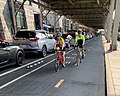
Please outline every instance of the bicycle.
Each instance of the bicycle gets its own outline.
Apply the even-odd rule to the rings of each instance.
[[[61,67],[60,66],[64,67],[63,66],[62,63],[63,65],[63,58],[61,53],[62,49],[61,51],[60,47],[56,47],[56,51],[55,49],[57,56],[57,57],[54,64],[55,71],[58,72],[59,71]]]
[[[76,60],[77,64],[76,62],[77,67],[81,62],[82,64],[82,59],[84,59],[84,51],[83,53],[84,48],[81,48],[77,46],[77,55]]]

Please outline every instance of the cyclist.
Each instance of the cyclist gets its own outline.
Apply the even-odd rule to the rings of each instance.
[[[56,39],[55,37],[56,43],[55,47],[58,46],[59,46],[62,51],[61,51],[63,62],[62,66],[65,67],[65,43],[63,37],[62,39],[62,35],[61,32],[57,32]]]
[[[77,44],[78,50],[82,49],[82,60],[84,57],[84,47],[85,41],[85,37],[82,33],[82,31],[78,31],[78,35],[76,36],[75,40]]]

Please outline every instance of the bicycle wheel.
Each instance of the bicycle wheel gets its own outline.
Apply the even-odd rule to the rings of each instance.
[[[81,52],[78,52],[77,59],[77,66],[81,63],[82,57]]]
[[[54,67],[56,72],[58,72],[60,68],[59,63],[56,59],[54,65]]]

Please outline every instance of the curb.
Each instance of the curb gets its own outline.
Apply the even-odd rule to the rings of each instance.
[[[115,93],[115,91],[113,79],[112,76],[113,78],[110,66],[109,56],[108,53],[105,53],[108,51],[107,44],[108,44],[110,43],[106,43],[105,37],[102,36],[102,40],[104,52],[104,57],[105,63],[104,67],[105,65],[105,74],[106,72],[105,77],[105,82],[106,80],[105,85],[106,85],[105,88],[106,88],[105,91],[105,93],[106,91],[105,96],[116,96]]]

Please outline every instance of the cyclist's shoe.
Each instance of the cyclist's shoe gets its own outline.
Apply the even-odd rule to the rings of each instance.
[[[65,64],[62,64],[62,67],[65,67]]]
[[[84,55],[82,55],[82,59],[84,59]]]
[[[82,55],[82,59],[84,59],[85,55],[86,54]]]
[[[79,64],[80,63],[76,63],[75,66],[78,66]]]

